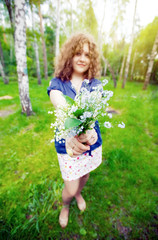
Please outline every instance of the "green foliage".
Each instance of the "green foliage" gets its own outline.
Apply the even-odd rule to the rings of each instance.
[[[67,118],[65,122],[65,129],[73,128],[78,126],[82,123],[79,119],[73,118]]]
[[[56,37],[55,32],[56,27],[54,24],[50,27],[46,25],[45,30],[45,38],[47,50],[47,54],[48,68],[48,74],[51,75],[52,75],[53,70],[54,66],[55,49],[55,41]]]
[[[93,35],[96,40],[98,39],[98,25],[93,8],[93,2],[90,0],[82,1],[84,0],[79,0],[78,3],[78,8],[77,17],[78,21],[77,21],[75,26],[75,30],[79,30],[78,31],[82,29],[82,31],[86,31]]]
[[[16,61],[15,57],[14,42],[11,30],[10,28],[4,30],[4,28],[0,26],[0,31],[1,39],[0,39],[3,55],[5,67],[5,71],[7,75],[14,76],[16,75]]]
[[[121,61],[123,56],[122,55],[123,52],[119,50],[121,49],[114,49],[113,51],[109,52],[109,55],[108,53],[107,57],[116,75],[120,74],[119,73],[119,71],[121,67]]]
[[[86,8],[85,17],[85,26],[86,30],[92,34],[94,37],[95,35],[95,39],[99,38],[98,37],[97,33],[98,25],[94,12],[92,4],[92,2],[93,1],[89,0],[89,5],[87,9]]]
[[[32,77],[36,77],[36,64],[35,53],[32,40],[33,40],[32,37],[30,38],[31,37],[27,38],[27,66],[29,77],[34,76]]]
[[[73,105],[74,104],[74,100],[68,96],[64,95],[63,96],[66,100],[68,104]]]
[[[84,110],[84,109],[78,109],[74,112],[73,113],[78,119],[82,114],[83,116]]]
[[[50,128],[50,123],[54,121],[54,116],[47,113],[48,111],[52,111],[52,105],[46,93],[47,81],[43,81],[42,85],[38,86],[35,79],[30,79],[30,96],[35,116],[27,117],[20,114],[21,109],[19,99],[17,82],[10,82],[10,85],[5,85],[0,80],[0,96],[9,95],[14,99],[0,100],[0,110],[7,109],[14,105],[16,112],[4,118],[0,118],[1,148],[0,177],[0,204],[1,208],[0,229],[0,233],[1,239],[21,239],[25,240],[44,239],[122,239],[137,240],[141,237],[145,239],[157,239],[157,186],[158,182],[157,173],[157,163],[158,155],[157,151],[158,137],[157,131],[158,125],[158,113],[157,109],[158,93],[156,86],[149,86],[148,90],[143,92],[141,83],[133,83],[127,82],[126,89],[122,89],[119,83],[118,88],[114,89],[112,81],[107,84],[106,89],[114,91],[114,95],[110,102],[110,106],[119,114],[113,114],[112,122],[124,121],[126,125],[125,129],[116,128],[106,129],[103,126],[104,119],[101,120],[100,124],[103,142],[103,162],[96,170],[91,172],[90,177],[83,191],[83,195],[87,203],[87,208],[85,212],[80,213],[75,200],[71,201],[69,223],[66,229],[62,230],[58,223],[58,218],[62,203],[61,196],[63,187],[63,183],[54,146],[50,142],[54,134]]]
[[[149,60],[153,46],[158,29],[158,17],[155,17],[155,18],[152,23],[148,24],[144,29],[142,29],[137,37],[134,42],[133,51],[133,56],[136,51],[136,58],[135,65],[134,78],[136,81],[137,77],[140,81],[142,79],[138,76],[143,76],[144,78],[147,70]],[[151,77],[151,81],[158,83],[157,77],[158,73],[157,60],[155,60],[153,72]]]
[[[135,47],[139,52],[140,53],[142,53],[144,57],[147,57],[147,54],[150,54],[153,46],[158,29],[158,17],[155,17],[155,18],[152,23],[148,24],[144,29],[142,29],[139,35],[136,40]]]
[[[118,45],[112,48],[111,44],[104,44],[103,47],[103,54],[106,59],[108,59],[109,62],[116,76],[118,76],[119,72],[120,72],[121,66],[123,59],[123,58],[126,53],[128,49],[128,44],[125,43],[124,39],[121,39],[123,40],[116,44]],[[107,68],[107,74],[109,77],[110,73],[109,70]],[[104,68],[105,63],[102,60],[102,67]]]

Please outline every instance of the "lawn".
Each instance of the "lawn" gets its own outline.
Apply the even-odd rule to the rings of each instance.
[[[157,107],[158,99],[158,87],[150,85],[146,91],[142,91],[142,83],[127,82],[125,89],[121,89],[121,83],[118,83],[118,87],[114,90],[112,81],[107,85],[107,89],[114,91],[114,95],[110,101],[110,107],[117,112],[113,114],[112,123],[123,121],[126,125],[125,129],[114,127],[106,130],[103,126],[104,119],[100,123],[103,141],[103,162],[99,168],[92,172],[89,180],[83,191],[84,197],[87,203],[87,208],[84,213],[80,213],[74,200],[71,203],[69,223],[66,229],[62,230],[58,223],[58,218],[60,210],[62,206],[61,195],[63,185],[56,154],[54,144],[50,142],[53,137],[53,132],[50,128],[50,123],[53,122],[53,116],[47,113],[53,108],[46,93],[48,82],[44,79],[39,87],[35,79],[30,79],[30,96],[34,114],[33,116],[27,117],[21,114],[20,102],[18,94],[18,87],[17,82],[13,81],[8,85],[4,85],[1,79],[0,84],[0,96],[12,95],[12,99],[6,99],[0,100],[0,110],[12,111],[12,114],[0,118],[0,132],[1,136],[0,143],[1,147],[0,164],[0,204],[1,208],[0,221],[0,239],[32,240],[35,239],[47,240],[56,239],[81,239],[85,240],[98,239],[158,239],[158,223],[157,204],[158,194],[157,190],[158,182],[158,165],[157,161],[158,157],[158,111]]]

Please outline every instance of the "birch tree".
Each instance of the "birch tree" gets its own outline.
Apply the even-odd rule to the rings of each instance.
[[[0,60],[1,58],[0,63],[0,72],[1,72],[4,83],[4,84],[8,84],[9,82],[8,78],[5,73],[5,66],[3,52],[1,44],[1,40],[0,42]]]
[[[114,83],[114,84],[115,89],[117,85],[116,78],[114,71],[107,59],[105,59],[105,58],[102,54],[102,60],[103,60],[105,64],[108,68],[112,76]]]
[[[59,52],[59,39],[60,25],[60,0],[57,0],[57,15],[56,30],[56,49],[55,53],[56,57],[58,56]]]
[[[2,76],[4,84],[8,84],[8,82],[7,78],[5,74],[4,68],[0,60],[0,72]]]
[[[131,73],[130,76],[131,74],[130,81],[134,80],[133,79],[133,75],[135,64],[136,54],[136,50],[134,53],[132,64],[131,71]]]
[[[144,84],[143,89],[144,90],[146,90],[148,83],[149,85],[150,77],[152,72],[155,56],[157,55],[158,41],[158,31],[153,45],[153,46],[150,58],[150,61],[149,62],[147,71]]]
[[[133,20],[132,30],[130,44],[129,48],[128,53],[126,64],[124,77],[122,85],[122,88],[124,88],[127,80],[129,70],[129,66],[130,62],[132,49],[134,36],[134,32],[135,20],[136,12],[137,4],[137,0],[135,0],[135,7],[134,11]]]
[[[15,50],[17,66],[18,82],[19,88],[19,92],[20,100],[22,108],[22,113],[26,113],[27,117],[33,113],[29,95],[29,83],[27,71],[26,52],[26,31],[25,12],[25,8],[24,10],[25,4],[25,0],[15,0]]]
[[[124,54],[123,59],[121,66],[121,69],[119,75],[119,81],[122,80],[124,67],[126,58],[126,54]]]
[[[72,2],[69,0],[67,1],[69,2],[71,9],[71,34],[73,31],[73,9]]]
[[[40,29],[42,40],[42,48],[43,52],[44,68],[44,73],[45,79],[48,79],[48,74],[47,59],[46,46],[44,37],[43,22],[43,18],[41,12],[40,1],[38,4],[38,10],[40,21]]]
[[[39,56],[38,47],[37,40],[35,32],[35,27],[34,14],[33,5],[31,4],[32,21],[32,26],[34,34],[34,45],[35,53],[36,65],[36,69],[38,81],[39,86],[41,84],[41,80],[40,67]]]
[[[104,69],[103,73],[104,77],[106,76],[107,68],[107,62],[105,60],[104,65]]]
[[[5,3],[7,7],[9,15],[10,22],[13,34],[14,39],[15,38],[14,34],[15,28],[15,23],[14,10],[13,12],[14,9],[13,4],[14,6],[14,1],[9,0],[5,0]]]

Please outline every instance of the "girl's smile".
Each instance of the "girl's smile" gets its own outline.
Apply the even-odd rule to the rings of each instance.
[[[73,68],[73,72],[78,74],[82,74],[81,75],[89,69],[90,62],[89,53],[89,47],[88,43],[86,43],[83,45],[83,49],[82,52],[77,52],[73,58],[72,62]]]

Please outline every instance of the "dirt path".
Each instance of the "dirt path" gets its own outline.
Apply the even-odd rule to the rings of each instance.
[[[15,110],[16,104],[12,104],[12,105],[5,107],[5,109],[4,110],[0,110],[0,117],[3,118],[9,116],[9,115],[14,113],[17,111]],[[14,98],[11,96],[5,95],[7,96],[2,96],[1,95],[0,100],[8,100],[9,99],[10,100]]]

